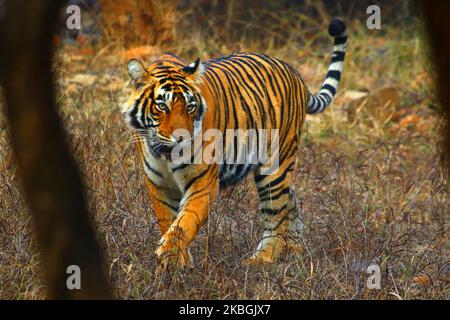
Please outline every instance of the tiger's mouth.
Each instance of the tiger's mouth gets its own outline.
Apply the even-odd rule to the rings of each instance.
[[[153,142],[155,143],[150,143],[149,148],[153,155],[159,157],[170,157],[172,151],[174,147],[174,145],[170,145],[160,142]]]
[[[177,146],[181,148],[181,149],[186,148],[190,150],[190,148],[194,142],[192,138],[188,137],[179,138],[178,142],[170,143],[162,141],[155,136],[151,137],[147,136],[147,145],[149,150],[152,155],[159,158],[163,158],[167,160],[170,159],[171,161],[172,153],[173,149]],[[180,156],[179,155],[173,155],[176,157]]]

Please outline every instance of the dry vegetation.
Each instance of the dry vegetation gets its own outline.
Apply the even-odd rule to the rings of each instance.
[[[352,299],[448,299],[450,274],[448,258],[449,241],[447,227],[449,215],[448,176],[439,156],[442,122],[435,104],[431,70],[419,26],[387,27],[382,31],[368,31],[356,20],[349,26],[350,44],[340,91],[334,105],[323,114],[309,117],[298,155],[299,161],[295,186],[303,210],[304,234],[302,241],[303,253],[298,256],[286,256],[279,264],[262,268],[246,268],[240,263],[256,246],[262,231],[257,219],[257,196],[251,177],[234,189],[223,191],[220,198],[211,209],[210,218],[193,245],[192,252],[196,261],[194,270],[157,276],[154,252],[159,232],[143,182],[143,171],[135,156],[128,132],[121,119],[119,107],[128,92],[125,62],[128,55],[139,53],[149,62],[162,51],[171,51],[187,59],[218,57],[236,51],[255,51],[267,53],[290,63],[299,70],[313,90],[319,87],[326,71],[331,43],[325,28],[295,11],[277,15],[265,12],[273,27],[267,29],[265,37],[257,37],[257,30],[269,27],[254,21],[248,22],[210,19],[206,28],[193,28],[189,34],[181,27],[163,39],[153,39],[151,46],[134,48],[120,36],[111,35],[93,47],[65,46],[58,51],[56,59],[58,98],[70,142],[84,175],[91,211],[107,256],[107,269],[116,297],[138,299]],[[5,122],[2,117],[0,124],[0,298],[40,299],[45,297],[45,287],[39,275],[39,259],[32,230],[32,223],[20,193],[16,170],[8,141]],[[382,290],[366,290],[366,266],[372,263],[380,264],[382,274]],[[227,38],[219,27],[227,23],[241,24],[240,37],[236,33]],[[178,18],[185,21],[190,12]],[[141,44],[136,38],[132,46]]]

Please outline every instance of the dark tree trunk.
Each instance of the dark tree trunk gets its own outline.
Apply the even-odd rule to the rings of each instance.
[[[450,12],[450,1],[429,1],[421,0],[420,2],[424,18],[429,37],[429,41],[432,49],[432,58],[438,74],[438,81],[437,85],[438,91],[438,96],[442,106],[442,108],[446,115],[447,119],[445,132],[446,136],[445,144],[446,160],[450,161],[450,74],[450,20],[448,16]]]
[[[0,27],[1,40],[0,47],[0,77],[6,100],[12,145],[17,163],[24,195],[34,219],[41,256],[41,265],[48,288],[48,297],[65,299],[78,298],[109,298],[109,291],[103,271],[103,258],[91,226],[79,172],[65,140],[64,133],[56,108],[52,79],[52,39],[54,30],[63,1],[47,0],[15,0],[8,2],[7,12]],[[66,270],[69,265],[78,265],[81,270],[81,290],[69,290],[66,285],[67,276]]]

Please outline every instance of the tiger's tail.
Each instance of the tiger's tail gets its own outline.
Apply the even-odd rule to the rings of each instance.
[[[335,18],[330,22],[328,30],[329,34],[334,38],[334,44],[331,61],[328,70],[327,74],[321,88],[317,94],[310,94],[308,98],[308,103],[306,112],[309,114],[319,113],[324,111],[328,105],[330,105],[338,87],[341,76],[347,43],[346,27],[344,23],[341,19]]]

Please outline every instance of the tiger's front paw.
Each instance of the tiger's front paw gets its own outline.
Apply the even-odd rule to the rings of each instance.
[[[192,267],[193,263],[193,259],[183,239],[180,235],[173,231],[168,231],[160,240],[159,245],[155,253],[156,253],[160,269],[166,270],[168,266],[173,266],[178,269],[188,268]]]

